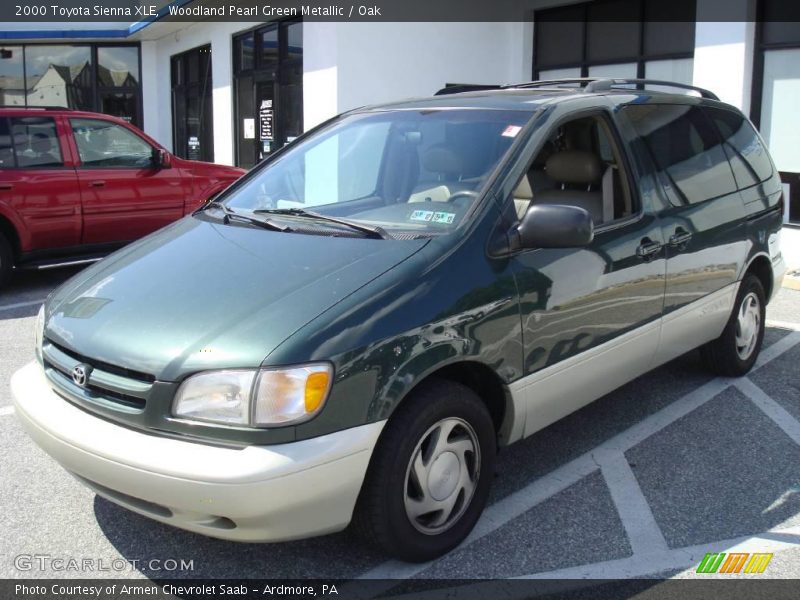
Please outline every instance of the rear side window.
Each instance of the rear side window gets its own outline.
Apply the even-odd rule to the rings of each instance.
[[[12,142],[8,120],[4,118],[0,118],[0,169],[5,168],[15,168],[15,163]]]
[[[54,119],[45,117],[21,117],[10,119],[10,125],[11,141],[16,159],[16,166],[21,169],[28,168],[38,168],[59,167],[63,166],[63,162]]]
[[[82,166],[90,168],[102,167],[149,168],[153,166],[153,147],[141,138],[126,128],[110,121],[95,119],[70,119]]]
[[[769,155],[752,125],[741,115],[729,110],[707,107],[705,109],[718,129],[722,138],[725,151],[731,164],[736,181],[740,189],[752,186],[765,180],[772,176],[773,168]]]
[[[662,175],[672,185],[681,204],[695,204],[737,191],[732,172],[719,138],[710,121],[699,107],[683,105],[648,105],[630,105],[624,108],[624,113],[632,123],[638,134],[644,141]]]

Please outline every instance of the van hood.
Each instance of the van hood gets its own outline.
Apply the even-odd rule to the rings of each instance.
[[[175,381],[190,373],[208,369],[260,366],[267,355],[298,329],[375,278],[419,251],[428,240],[381,240],[282,233],[250,227],[209,221],[202,216],[190,216],[116,253],[68,281],[47,301],[45,337],[89,360],[102,362],[155,376],[160,381]]]

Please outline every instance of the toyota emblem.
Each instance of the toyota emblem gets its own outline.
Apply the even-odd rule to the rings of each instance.
[[[72,378],[75,384],[81,387],[85,387],[88,381],[89,375],[91,369],[88,365],[80,364],[73,368],[72,373]]]

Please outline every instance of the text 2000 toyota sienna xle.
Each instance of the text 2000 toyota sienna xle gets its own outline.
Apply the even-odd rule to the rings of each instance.
[[[80,273],[49,297],[36,323],[36,361],[15,374],[12,384],[19,417],[38,444],[97,494],[152,519],[211,536],[242,541],[286,540],[341,530],[353,520],[366,537],[394,556],[409,560],[428,560],[456,546],[473,528],[487,500],[498,448],[520,440],[656,366],[699,346],[710,367],[721,374],[738,375],[751,369],[762,345],[766,304],[780,284],[784,268],[779,246],[782,201],[780,180],[760,137],[740,112],[701,90],[701,97],[617,88],[626,81],[596,80],[575,89],[562,82],[453,94],[361,109],[330,120],[278,153],[204,208]]]

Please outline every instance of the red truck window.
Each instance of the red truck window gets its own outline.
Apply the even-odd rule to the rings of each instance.
[[[13,150],[16,156],[16,166],[21,169],[30,168],[49,168],[63,166],[63,162],[54,119],[43,117],[20,117],[10,119]]]

